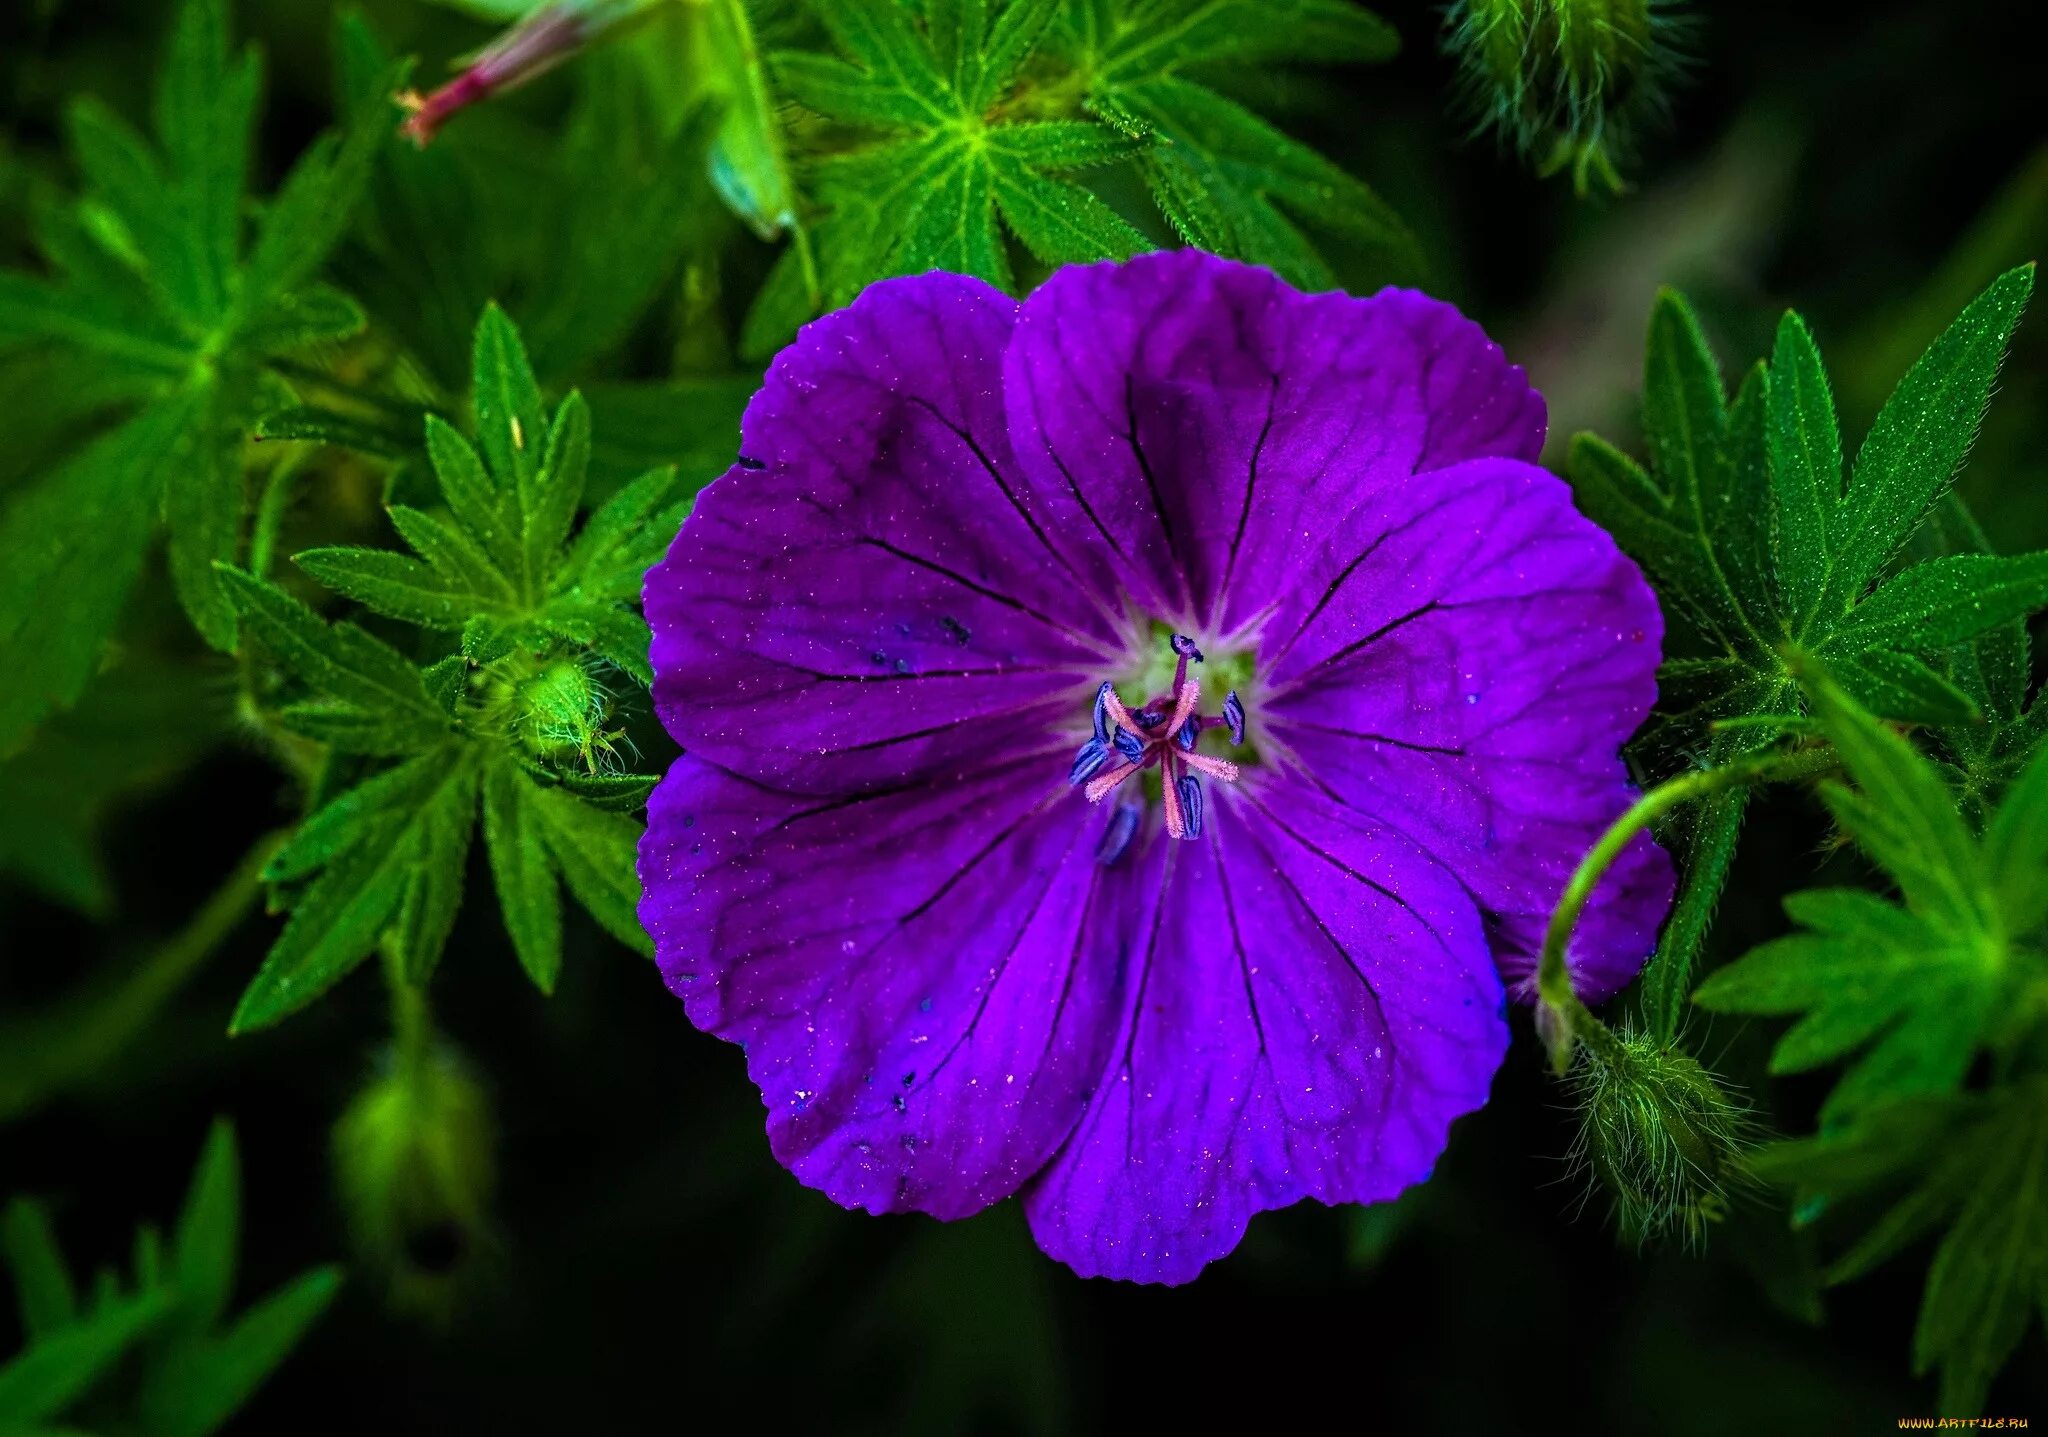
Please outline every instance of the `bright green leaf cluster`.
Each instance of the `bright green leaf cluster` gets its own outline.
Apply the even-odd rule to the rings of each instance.
[[[875,278],[936,268],[976,275],[1006,289],[1015,287],[1008,237],[1048,265],[1129,256],[1154,242],[1073,176],[1121,161],[1134,164],[1171,228],[1192,245],[1271,266],[1295,283],[1327,289],[1337,277],[1297,225],[1307,221],[1411,270],[1418,260],[1408,230],[1367,186],[1214,87],[1215,72],[1292,63],[1377,62],[1395,53],[1397,37],[1382,21],[1344,0],[934,0],[920,8],[897,0],[837,0],[813,7],[838,53],[785,49],[769,57],[777,90],[855,141],[851,148],[831,145],[808,163],[808,190],[824,213],[810,232],[815,245],[793,244],[779,262],[748,320],[748,348],[766,353],[819,306],[841,305]]]
[[[1083,83],[1087,109],[1146,143],[1137,163],[1156,204],[1182,239],[1195,247],[1265,265],[1304,289],[1336,288],[1339,278],[1299,226],[1306,223],[1407,272],[1421,267],[1414,237],[1382,199],[1361,181],[1281,131],[1218,87],[1232,66],[1264,68],[1295,64],[1376,64],[1392,58],[1400,46],[1395,30],[1369,11],[1344,0],[1077,0],[1068,6],[1062,33]]]
[[[1846,834],[1898,886],[1899,903],[1852,888],[1809,890],[1785,900],[1801,930],[1764,945],[1707,979],[1695,999],[1717,1013],[1801,1014],[1772,1052],[1771,1070],[1785,1074],[1840,1063],[1844,1072],[1821,1110],[1821,1135],[1768,1149],[1755,1164],[1759,1173],[1800,1188],[1802,1212],[1816,1213],[1880,1187],[1913,1186],[1827,1274],[1832,1282],[1849,1281],[1943,1224],[1948,1227],[1930,1272],[1914,1347],[1917,1371],[1941,1368],[1943,1412],[1975,1413],[2048,1292],[2048,969],[2042,943],[2048,912],[2048,749],[2036,754],[1978,835],[1972,833],[1938,767],[1821,677],[1810,683],[1816,715],[1857,787],[1828,786],[1822,795]],[[1963,1091],[1972,1067],[1988,1059],[1993,1082],[1986,1092]]]
[[[363,187],[381,117],[364,114],[344,138],[324,136],[301,158],[251,226],[248,174],[260,72],[256,56],[230,45],[224,0],[188,0],[176,24],[156,94],[153,142],[103,104],[82,99],[69,114],[72,147],[87,186],[77,203],[44,211],[37,236],[50,273],[0,273],[0,348],[18,346],[77,355],[102,402],[123,404],[133,415],[30,487],[0,517],[0,644],[11,678],[0,694],[0,753],[11,749],[49,710],[76,701],[121,610],[159,516],[168,530],[171,568],[183,606],[211,644],[231,647],[234,618],[211,567],[238,554],[244,517],[239,444],[258,410],[275,402],[272,363],[355,332],[364,321],[353,301],[314,279]]]
[[[27,1348],[0,1369],[0,1430],[57,1430],[52,1424],[89,1400],[103,1410],[126,1412],[123,1428],[169,1437],[206,1437],[229,1420],[294,1349],[331,1302],[341,1281],[334,1267],[309,1270],[237,1316],[230,1312],[239,1247],[241,1179],[233,1130],[219,1121],[210,1133],[167,1252],[158,1231],[146,1225],[136,1233],[134,1271],[128,1285],[106,1272],[90,1297],[82,1300],[55,1240],[47,1210],[37,1202],[17,1198],[0,1216],[0,1249],[13,1276]]]
[[[1003,111],[1018,73],[1039,49],[1059,0],[1009,0],[991,10],[982,0],[933,0],[924,22],[898,0],[850,0],[817,7],[817,14],[846,58],[789,50],[771,56],[772,73],[783,93],[830,121],[887,136],[879,143],[829,155],[812,165],[812,190],[827,213],[813,229],[827,304],[843,304],[874,278],[937,269],[975,275],[1008,289],[1015,283],[999,218],[1032,252],[1049,264],[1129,255],[1150,246],[1144,237],[1088,190],[1058,176],[1124,158],[1135,147],[1115,130],[1084,120],[1019,118]],[[781,330],[806,310],[802,248],[790,248],[757,303],[755,327]]]
[[[1790,896],[1785,907],[1803,930],[1765,945],[1708,978],[1694,997],[1701,1006],[1718,1012],[1805,1014],[1774,1050],[1772,1069],[1783,1074],[1846,1061],[1846,1071],[1822,1110],[1823,1122],[1846,1121],[1881,1101],[1953,1092],[1982,1048],[2009,1045],[2035,1013],[2048,972],[2027,942],[2048,915],[2048,751],[2038,757],[2008,795],[1981,839],[1971,832],[1939,770],[1904,738],[1863,711],[1823,676],[1810,683],[1816,714],[1856,787],[1824,785],[1823,798],[1845,833],[1897,885],[1903,904],[1847,888],[1811,890]]]
[[[1800,700],[1790,661],[1801,652],[1820,656],[1849,695],[1882,716],[1926,723],[1969,723],[1983,716],[1983,702],[1941,667],[1958,645],[2048,605],[2048,553],[2011,557],[1969,553],[1927,560],[1887,577],[1887,570],[1944,495],[1974,436],[2002,357],[2032,287],[2032,268],[2006,273],[1968,307],[1911,369],[1878,415],[1844,483],[1843,452],[1827,378],[1813,339],[1798,315],[1785,315],[1770,363],[1754,366],[1731,404],[1696,319],[1682,298],[1667,291],[1652,312],[1642,406],[1649,470],[1591,434],[1575,438],[1568,468],[1580,503],[1650,574],[1675,624],[1678,653],[1662,671],[1663,740],[1672,746],[1703,750],[1710,730],[1733,731],[1715,745],[1720,753],[1765,742],[1787,728]]]
[[[522,964],[543,991],[551,990],[561,966],[561,881],[605,928],[633,948],[647,948],[635,916],[637,823],[628,815],[645,797],[650,781],[614,771],[607,672],[650,684],[647,625],[632,609],[642,577],[688,512],[673,469],[656,470],[627,485],[576,528],[591,444],[588,406],[574,393],[548,414],[518,332],[494,306],[478,325],[474,350],[475,444],[436,416],[425,422],[442,504],[434,511],[393,506],[391,520],[418,558],[383,550],[320,548],[297,556],[306,572],[378,614],[461,636],[461,650],[423,668],[357,625],[327,623],[281,589],[233,569],[222,573],[245,628],[305,692],[278,707],[279,722],[339,754],[394,762],[331,792],[270,862],[265,876],[294,890],[291,918],[235,1014],[237,1032],[266,1025],[309,1003],[383,944],[409,982],[424,983],[438,961],[461,903],[469,848],[479,820],[507,928]]]

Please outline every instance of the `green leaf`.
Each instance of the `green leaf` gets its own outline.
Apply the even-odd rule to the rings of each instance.
[[[17,1197],[0,1214],[0,1255],[4,1257],[15,1284],[22,1328],[31,1344],[73,1322],[77,1312],[76,1290],[56,1242],[47,1211],[41,1204]]]
[[[2048,919],[2048,746],[2038,751],[2011,787],[1991,820],[1984,838],[1986,871],[2006,932],[2016,937],[2030,934]]]
[[[388,551],[353,548],[324,548],[299,552],[292,561],[326,587],[340,593],[381,614],[429,628],[458,632],[483,605],[474,591],[453,583],[436,567]],[[420,529],[433,521],[419,514],[414,522]]]
[[[438,784],[414,817],[409,835],[408,875],[391,939],[405,977],[414,984],[424,986],[437,965],[459,909],[465,885],[469,845],[477,810],[477,767],[473,756],[465,756],[448,778]]]
[[[2048,602],[2048,556],[1994,557],[1962,514],[1961,550],[1908,568],[1866,593],[1886,563],[1907,543],[1959,464],[2030,284],[2030,270],[2009,273],[1976,301],[1908,375],[1867,438],[1846,494],[1831,386],[1812,336],[1796,314],[1783,317],[1769,368],[1754,369],[1731,408],[1697,320],[1681,296],[1666,291],[1654,308],[1646,357],[1644,424],[1652,468],[1647,472],[1592,435],[1575,438],[1567,465],[1579,502],[1652,576],[1672,624],[1660,714],[1643,746],[1669,763],[1706,749],[1722,757],[1771,742],[1799,712],[1791,664],[1798,651],[1823,655],[1839,684],[1858,702],[1887,718],[1938,725],[1977,724],[1991,701],[2010,713],[2025,663],[2015,623]],[[1959,659],[1953,646],[1973,642]]]
[[[325,1267],[305,1272],[247,1311],[227,1331],[180,1352],[178,1361],[157,1369],[144,1395],[143,1408],[149,1431],[162,1437],[208,1437],[239,1410],[300,1342],[338,1294],[342,1279],[339,1268]]]
[[[2036,1074],[1970,1097],[1908,1100],[1885,1105],[1812,1139],[1772,1145],[1758,1154],[1755,1166],[1765,1178],[1797,1184],[1812,1206],[1826,1213],[1856,1211],[1843,1201],[1888,1188],[1905,1189],[1827,1271],[1830,1283],[1853,1281],[1933,1231],[1943,1230],[1928,1276],[1913,1343],[1915,1372],[1940,1369],[1939,1411],[1955,1419],[1980,1414],[1993,1380],[2012,1357],[2037,1314],[2048,1314],[2048,1080]]]
[[[411,721],[424,742],[446,730],[445,720],[420,681],[419,672],[397,652],[350,623],[328,625],[304,605],[272,585],[225,566],[219,571],[230,597],[247,624],[280,659],[318,692],[388,718]]]
[[[572,592],[594,598],[625,598],[637,593],[643,572],[673,543],[674,532],[665,533],[656,518],[676,500],[680,479],[675,468],[652,469],[624,487],[586,522],[555,577],[558,592]]]
[[[1920,521],[1952,479],[1977,431],[2000,363],[2032,289],[2032,265],[2007,272],[1972,303],[1914,365],[1880,411],[1858,455],[1848,493],[1829,517],[1832,554],[1813,619],[1824,623],[1847,611]]]
[[[359,839],[344,846],[294,904],[289,922],[240,1000],[229,1028],[236,1035],[273,1024],[317,999],[369,955],[395,917],[399,919],[399,937],[406,959],[429,966],[446,934],[447,886],[419,870],[447,860],[447,828],[474,790],[475,771],[467,751],[453,745],[421,765],[422,778],[410,804],[389,806],[364,824]]]
[[[771,57],[776,80],[794,100],[832,121],[884,134],[875,144],[827,156],[811,166],[812,191],[829,212],[814,229],[828,302],[844,303],[875,278],[936,268],[975,275],[1003,288],[1015,284],[999,217],[1028,249],[1048,263],[1126,256],[1150,246],[1144,236],[1094,195],[1057,175],[1127,156],[1136,146],[1098,124],[1076,117],[1049,121],[1012,117],[1003,110],[1015,76],[1040,47],[1057,0],[1012,0],[993,6],[936,7],[922,28],[893,0],[851,0],[818,12],[847,60],[796,52]],[[801,254],[793,246],[789,269],[770,282],[748,328],[779,343],[788,320],[769,326],[761,316],[768,305],[796,318]]]
[[[484,776],[483,821],[487,850],[506,928],[522,966],[542,993],[552,993],[560,971],[562,957],[560,901],[555,871],[536,825],[532,783],[516,764],[502,759],[488,766]]]
[[[232,1294],[240,1235],[240,1170],[234,1131],[225,1121],[216,1120],[209,1132],[176,1230],[170,1277],[178,1297],[176,1324],[179,1329],[201,1334],[212,1329],[226,1313]]]
[[[1955,724],[1975,722],[1981,714],[1971,697],[1929,664],[1910,655],[1874,650],[1834,659],[1834,673],[1843,688],[1859,705],[1899,721],[1929,724]]]
[[[1974,1414],[1982,1410],[1993,1379],[2008,1362],[2039,1313],[2048,1322],[2048,1083],[2039,1079],[2017,1086],[1995,1140],[1980,1147],[1967,1195],[1930,1268],[1914,1340],[1915,1371],[1941,1368],[1940,1410],[1945,1413]]]
[[[18,564],[0,529],[0,565],[41,589],[47,612],[65,612],[68,621],[48,627],[63,657],[22,652],[25,697],[8,706],[37,717],[50,700],[66,703],[109,630],[161,505],[178,599],[209,644],[232,648],[234,613],[214,578],[213,565],[238,558],[245,501],[239,442],[276,377],[266,367],[279,354],[359,328],[362,315],[346,297],[312,281],[362,188],[370,131],[358,125],[345,138],[317,140],[258,224],[258,238],[245,254],[244,235],[259,69],[254,52],[232,50],[223,0],[190,0],[180,8],[155,95],[153,142],[97,101],[80,100],[69,113],[70,138],[88,190],[81,201],[54,208],[37,234],[56,281],[0,274],[0,335],[46,339],[75,350],[98,384],[141,409],[128,425],[51,474],[39,492],[71,500],[72,518],[39,511],[27,497],[10,518],[33,518],[41,552]],[[117,514],[93,484],[113,480],[112,463],[125,463]],[[9,715],[0,715],[0,752],[13,745]],[[92,577],[61,571],[76,560]]]
[[[1187,243],[1272,267],[1295,285],[1318,289],[1336,286],[1331,266],[1295,225],[1298,220],[1343,237],[1404,276],[1425,268],[1419,245],[1391,209],[1362,182],[1210,86],[1216,66],[1268,67],[1289,63],[1374,63],[1390,57],[1398,46],[1392,29],[1365,10],[1327,0],[1291,0],[1269,5],[1248,0],[1205,0],[1164,11],[1141,0],[1114,0],[1078,30],[1077,62],[1088,79],[1087,106],[1121,130],[1153,141],[1138,167],[1161,211]]]
[[[0,1423],[23,1427],[57,1415],[89,1390],[133,1348],[165,1311],[168,1299],[162,1292],[146,1292],[131,1298],[120,1298],[100,1304],[87,1315],[38,1341],[0,1369]]]
[[[546,427],[540,391],[520,335],[496,303],[487,306],[476,330],[473,365],[473,400],[478,438],[492,480],[500,494],[522,495],[537,474]]]
[[[12,503],[0,517],[0,659],[9,678],[0,688],[0,756],[14,751],[46,713],[76,702],[95,669],[136,577],[167,469],[176,461],[199,406],[191,394],[180,394],[159,402],[103,438]]]
[[[385,459],[399,459],[411,456],[418,449],[414,437],[383,422],[312,405],[300,405],[266,414],[258,423],[254,436],[260,440],[303,441],[324,444]]]
[[[1802,931],[1763,945],[1706,980],[1694,1000],[1714,1012],[1805,1015],[1778,1043],[1770,1060],[1773,1072],[1792,1072],[1847,1059],[1849,1065],[1821,1111],[1825,1122],[1843,1121],[1897,1098],[1948,1094],[1956,1088],[1995,1026],[2027,962],[2010,946],[1996,908],[1987,862],[1935,766],[1901,737],[1858,708],[1823,676],[1815,674],[1809,684],[1817,716],[1857,789],[1829,784],[1822,793],[1845,832],[1899,886],[1904,906],[1852,889],[1795,892],[1784,905]]]
[[[651,687],[654,678],[649,655],[651,636],[647,624],[639,615],[607,605],[566,599],[555,601],[540,613],[538,622],[550,632],[584,647],[600,657],[618,666],[644,687]]]
[[[1921,650],[1946,647],[2048,606],[2048,552],[2017,556],[1959,555],[1925,561],[1900,572],[1854,610],[1829,641],[1828,650],[1854,652],[1877,647]]]
[[[636,917],[640,893],[636,864],[640,826],[622,815],[603,811],[561,791],[535,788],[527,794],[537,829],[576,898],[607,932],[636,951],[651,957],[652,945]]]

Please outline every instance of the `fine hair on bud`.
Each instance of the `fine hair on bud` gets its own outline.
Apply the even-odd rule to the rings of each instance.
[[[1692,1056],[1632,1030],[1613,1031],[1596,1024],[1581,1044],[1567,1080],[1581,1123],[1569,1157],[1575,1171],[1608,1196],[1621,1237],[1640,1247],[1678,1237],[1688,1248],[1704,1245],[1710,1226],[1726,1216],[1735,1190],[1749,1183],[1744,1157],[1756,1142],[1758,1127],[1749,1106]]]
[[[1690,23],[1679,0],[1457,0],[1448,7],[1443,47],[1457,61],[1462,101],[1475,135],[1491,131],[1543,177],[1569,171],[1576,191],[1585,196],[1596,182],[1612,192],[1625,188],[1622,172],[1644,127],[1666,117],[1669,89],[1687,68],[1681,43]]]

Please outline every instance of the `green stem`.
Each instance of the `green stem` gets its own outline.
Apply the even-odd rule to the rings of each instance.
[[[0,1041],[0,1120],[15,1119],[64,1091],[87,1084],[104,1071],[245,919],[261,894],[261,872],[285,836],[279,831],[259,839],[179,933],[110,985],[69,1000],[30,1023],[9,1030]]]
[[[432,1048],[434,1029],[424,988],[413,982],[406,976],[395,946],[385,944],[382,951],[384,969],[389,993],[395,1067],[409,1087],[415,1085]]]
[[[1727,879],[1751,790],[1735,787],[1712,795],[1704,801],[1693,839],[1685,880],[1656,951],[1644,974],[1643,1002],[1651,1032],[1661,1045],[1671,1044],[1681,1025],[1692,972]]]
[[[1570,939],[1601,878],[1640,831],[1682,804],[1727,790],[1815,776],[1839,765],[1832,748],[1816,747],[1764,754],[1685,774],[1647,791],[1613,823],[1580,862],[1551,916],[1539,961],[1537,986],[1540,1000],[1553,1014],[1552,1060],[1560,1072],[1568,1062],[1573,1038],[1591,1019],[1573,990],[1566,959]]]

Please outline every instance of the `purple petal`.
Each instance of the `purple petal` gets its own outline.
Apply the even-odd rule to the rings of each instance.
[[[1130,866],[1104,867],[1095,856],[1111,818],[1064,789],[1061,754],[1022,754],[955,784],[901,786],[831,799],[791,797],[684,756],[655,791],[641,848],[642,920],[655,941],[660,969],[698,1027],[745,1046],[749,1074],[762,1092],[773,1153],[801,1179],[846,1206],[962,1217],[1008,1195],[1044,1164],[1072,1127],[1103,1067],[1121,1003],[1120,945],[1151,897],[1133,892]]]
[[[1156,829],[1126,858],[1151,900],[1130,949],[1132,974],[1120,1031],[1089,1109],[1048,1170],[1025,1190],[1026,1212],[1041,1247],[1082,1274],[1178,1284],[1236,1246],[1251,1214],[1311,1197],[1327,1203],[1387,1199],[1429,1175],[1454,1118],[1482,1104],[1507,1043],[1502,994],[1476,910],[1453,878],[1400,836],[1323,801],[1304,785],[1281,781],[1265,789],[1220,789],[1201,841],[1170,843]]]
[[[1128,592],[1155,616],[1174,616],[1213,633],[1232,629],[1263,607],[1359,496],[1386,480],[1484,455],[1535,458],[1545,426],[1542,401],[1480,330],[1450,307],[1412,292],[1388,290],[1370,299],[1299,294],[1268,272],[1189,250],[1059,271],[1024,303],[1005,372],[1017,458],[1033,483],[1049,535],[1102,593]]]
[[[1458,873],[1496,925],[1502,973],[1516,983],[1531,973],[1542,924],[1577,861],[1633,797],[1617,750],[1650,711],[1663,628],[1654,595],[1611,538],[1577,513],[1562,482],[1533,465],[1482,459],[1380,490],[1343,523],[1266,628],[1267,694],[1257,706],[1263,721],[1333,795],[1406,831]],[[1652,950],[1673,881],[1667,857],[1645,837],[1628,852],[1621,872],[1600,888],[1570,956],[1580,990],[1593,1001],[1619,991]]]
[[[1029,733],[1069,719],[1119,643],[1117,620],[1062,567],[1030,511],[1008,442],[999,367],[1014,324],[1015,303],[974,279],[935,274],[874,285],[852,306],[812,325],[777,360],[743,420],[742,464],[705,490],[667,558],[650,572],[646,586],[658,710],[669,732],[690,751],[780,785],[818,793],[935,770],[989,745],[992,725]]]

